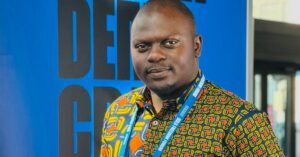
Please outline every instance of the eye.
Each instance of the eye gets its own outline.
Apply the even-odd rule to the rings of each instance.
[[[167,39],[169,40],[165,40],[163,43],[164,46],[168,48],[175,48],[177,45],[179,41],[174,39]]]
[[[138,52],[143,52],[147,51],[150,47],[150,45],[146,43],[139,43],[134,46],[135,48],[135,50],[136,48]]]

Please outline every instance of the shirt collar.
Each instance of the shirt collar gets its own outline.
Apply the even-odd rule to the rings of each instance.
[[[188,97],[200,80],[202,73],[200,69],[196,77],[192,82],[184,91],[181,95],[175,98],[169,99],[163,101],[163,105],[162,110],[177,111],[181,108],[182,104],[185,102]],[[138,107],[143,108],[144,108],[145,103],[152,105],[150,90],[145,86],[140,92],[140,93],[142,96],[137,102]]]

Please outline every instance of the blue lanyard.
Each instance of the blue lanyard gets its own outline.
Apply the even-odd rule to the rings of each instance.
[[[195,88],[193,89],[192,94],[189,95],[186,101],[178,113],[162,139],[159,144],[157,149],[154,154],[154,157],[158,157],[161,156],[162,152],[165,148],[167,144],[170,140],[174,133],[186,116],[187,114],[190,110],[204,86],[205,82],[205,76],[202,74],[201,78],[199,82]],[[129,138],[133,129],[135,121],[136,121],[138,108],[136,107],[127,129],[124,135],[125,137],[122,143],[119,154],[120,157],[125,157],[126,150]]]

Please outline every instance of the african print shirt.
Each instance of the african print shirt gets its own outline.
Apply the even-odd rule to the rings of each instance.
[[[284,156],[282,151],[279,146],[278,141],[273,132],[266,113],[260,112],[251,104],[239,98],[235,95],[217,86],[210,81],[206,81],[205,85],[200,95],[187,115],[174,134],[164,150],[162,156],[185,156],[183,157],[194,156],[202,157],[211,156],[223,156],[227,157],[236,156],[246,157],[259,156]],[[192,85],[186,89],[181,96],[175,99],[164,101],[163,106],[160,112],[156,113],[152,106],[151,98],[149,90],[145,87],[136,89],[120,97],[110,105],[105,115],[101,143],[102,141],[100,156],[106,157],[111,156],[117,157],[123,140],[125,131],[136,107],[138,108],[138,117],[131,134],[131,138],[127,147],[127,156],[151,156],[157,148],[160,141],[172,122],[185,100],[199,80],[199,75]]]

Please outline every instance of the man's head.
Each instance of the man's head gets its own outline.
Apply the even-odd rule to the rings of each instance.
[[[174,95],[188,85],[196,77],[198,70],[198,57],[200,56],[201,46],[201,40],[200,36],[197,36],[195,32],[195,24],[193,16],[186,6],[179,1],[175,0],[150,0],[137,14],[132,25],[131,36],[131,50],[134,67],[139,78],[145,83],[148,88],[159,96],[164,99]]]

